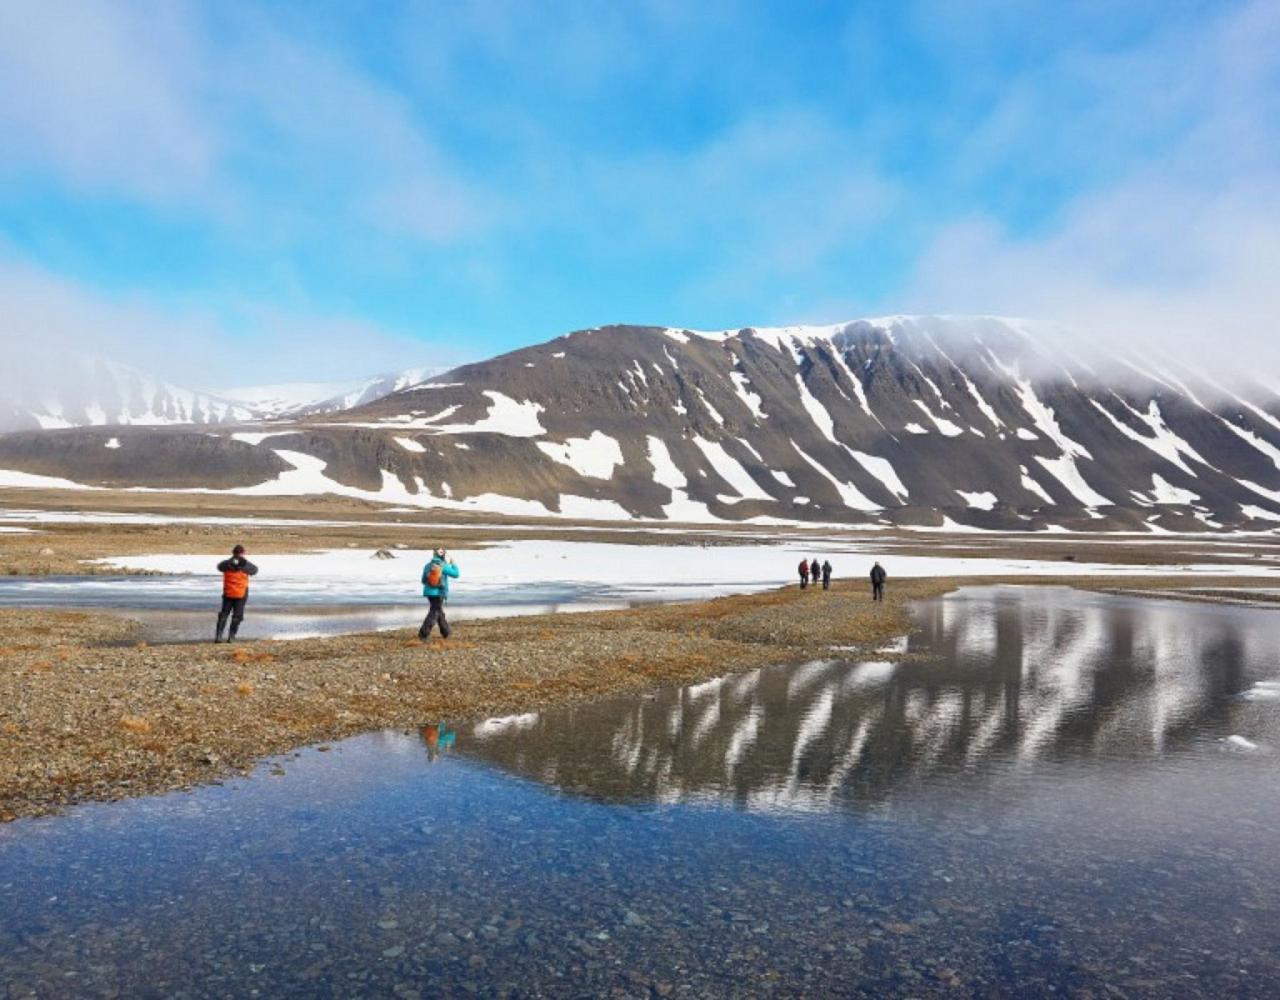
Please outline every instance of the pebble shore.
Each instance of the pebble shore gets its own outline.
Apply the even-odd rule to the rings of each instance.
[[[991,580],[920,579],[891,582],[887,601],[874,605],[861,585],[844,581],[828,592],[793,588],[695,603],[649,606],[625,611],[545,615],[464,622],[449,640],[418,641],[414,629],[296,641],[151,645],[137,641],[137,624],[111,614],[0,610],[0,821],[53,812],[75,803],[175,790],[247,772],[262,757],[374,729],[415,726],[440,718],[456,721],[508,714],[671,683],[686,683],[762,666],[868,654],[909,630],[908,602]],[[1075,588],[1155,590],[1185,586],[1185,577],[1073,579]],[[1248,579],[1202,580],[1205,586],[1248,586]],[[1063,582],[1022,578],[1019,584]]]

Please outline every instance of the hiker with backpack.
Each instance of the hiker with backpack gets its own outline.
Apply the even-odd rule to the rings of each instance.
[[[445,613],[445,605],[449,592],[449,579],[459,577],[459,571],[452,559],[448,558],[446,550],[441,547],[434,550],[433,557],[424,567],[421,579],[424,595],[429,601],[429,611],[418,632],[418,637],[425,642],[429,637],[433,628],[438,623],[441,637],[447,639],[451,632]]]
[[[802,559],[799,564],[800,587],[802,590],[807,588],[809,580],[809,565],[806,559]]]
[[[829,589],[832,572],[832,567],[829,561],[824,561],[821,568],[822,587],[824,591]]]
[[[233,548],[231,557],[219,563],[215,569],[224,576],[221,607],[216,621],[215,644],[223,642],[223,636],[229,617],[230,628],[226,642],[234,642],[244,616],[250,578],[258,573],[258,568],[245,558],[245,546],[238,544]]]

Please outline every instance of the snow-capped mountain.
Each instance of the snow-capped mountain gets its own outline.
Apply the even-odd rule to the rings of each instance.
[[[434,367],[421,367],[359,379],[329,382],[297,382],[219,390],[220,395],[243,405],[262,418],[298,417],[342,410],[372,402],[386,395],[424,382],[442,370]]]
[[[1023,529],[1270,530],[1280,525],[1280,396],[1259,385],[1222,386],[1170,363],[1119,356],[1086,362],[1063,357],[1060,341],[1033,324],[990,317],[891,317],[832,325],[709,332],[621,325],[582,331],[452,371],[365,404],[273,425],[269,433],[224,435],[218,469],[200,485],[266,494],[335,493],[404,505],[542,516],[689,521],[773,520]],[[110,449],[102,434],[64,432],[56,449],[48,434],[0,437],[0,468],[87,482],[154,485],[130,463],[130,452],[156,445],[122,435]]]
[[[100,426],[214,424],[234,424],[330,412],[364,404],[429,379],[439,368],[419,368],[339,382],[303,382],[220,390],[197,390],[181,387],[124,364],[84,355],[42,356],[34,353],[23,362],[21,376],[0,384],[0,433],[8,431]]]
[[[254,419],[252,410],[228,398],[216,394],[182,388],[131,367],[111,361],[80,355],[42,356],[33,352],[24,362],[18,377],[0,382],[0,431],[114,425],[218,424]]]

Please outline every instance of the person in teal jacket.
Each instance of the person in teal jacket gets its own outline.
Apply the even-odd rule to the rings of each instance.
[[[422,641],[428,640],[434,626],[438,623],[441,637],[447,639],[451,632],[445,613],[445,606],[449,593],[449,579],[459,577],[459,570],[442,546],[435,550],[431,561],[424,566],[421,579],[424,595],[429,600],[430,609],[417,634]]]

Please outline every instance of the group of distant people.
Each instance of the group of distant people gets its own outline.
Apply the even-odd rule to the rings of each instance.
[[[217,617],[214,643],[234,642],[243,621],[247,601],[250,578],[258,574],[258,567],[247,558],[245,546],[238,544],[233,547],[231,557],[217,564],[217,570],[223,577],[222,603]],[[418,638],[425,642],[437,627],[442,638],[448,638],[452,630],[447,618],[445,605],[449,595],[450,580],[459,578],[459,569],[444,547],[435,549],[421,574],[421,584],[430,608],[418,631]],[[807,589],[811,582],[827,591],[830,587],[833,569],[829,560],[820,561],[815,556],[812,560],[802,559],[799,564],[800,588]],[[870,572],[873,601],[883,601],[887,573],[877,560]]]
[[[799,564],[800,587],[805,590],[812,580],[814,586],[818,585],[820,580],[823,590],[829,589],[832,572],[832,567],[829,561],[819,562],[816,557],[810,561],[802,558]]]
[[[801,589],[807,589],[811,582],[816,587],[820,583],[823,590],[829,590],[833,569],[828,559],[821,562],[816,557],[811,560],[801,559],[798,569]],[[880,601],[884,600],[884,591],[887,573],[877,560],[870,571],[873,601]]]

